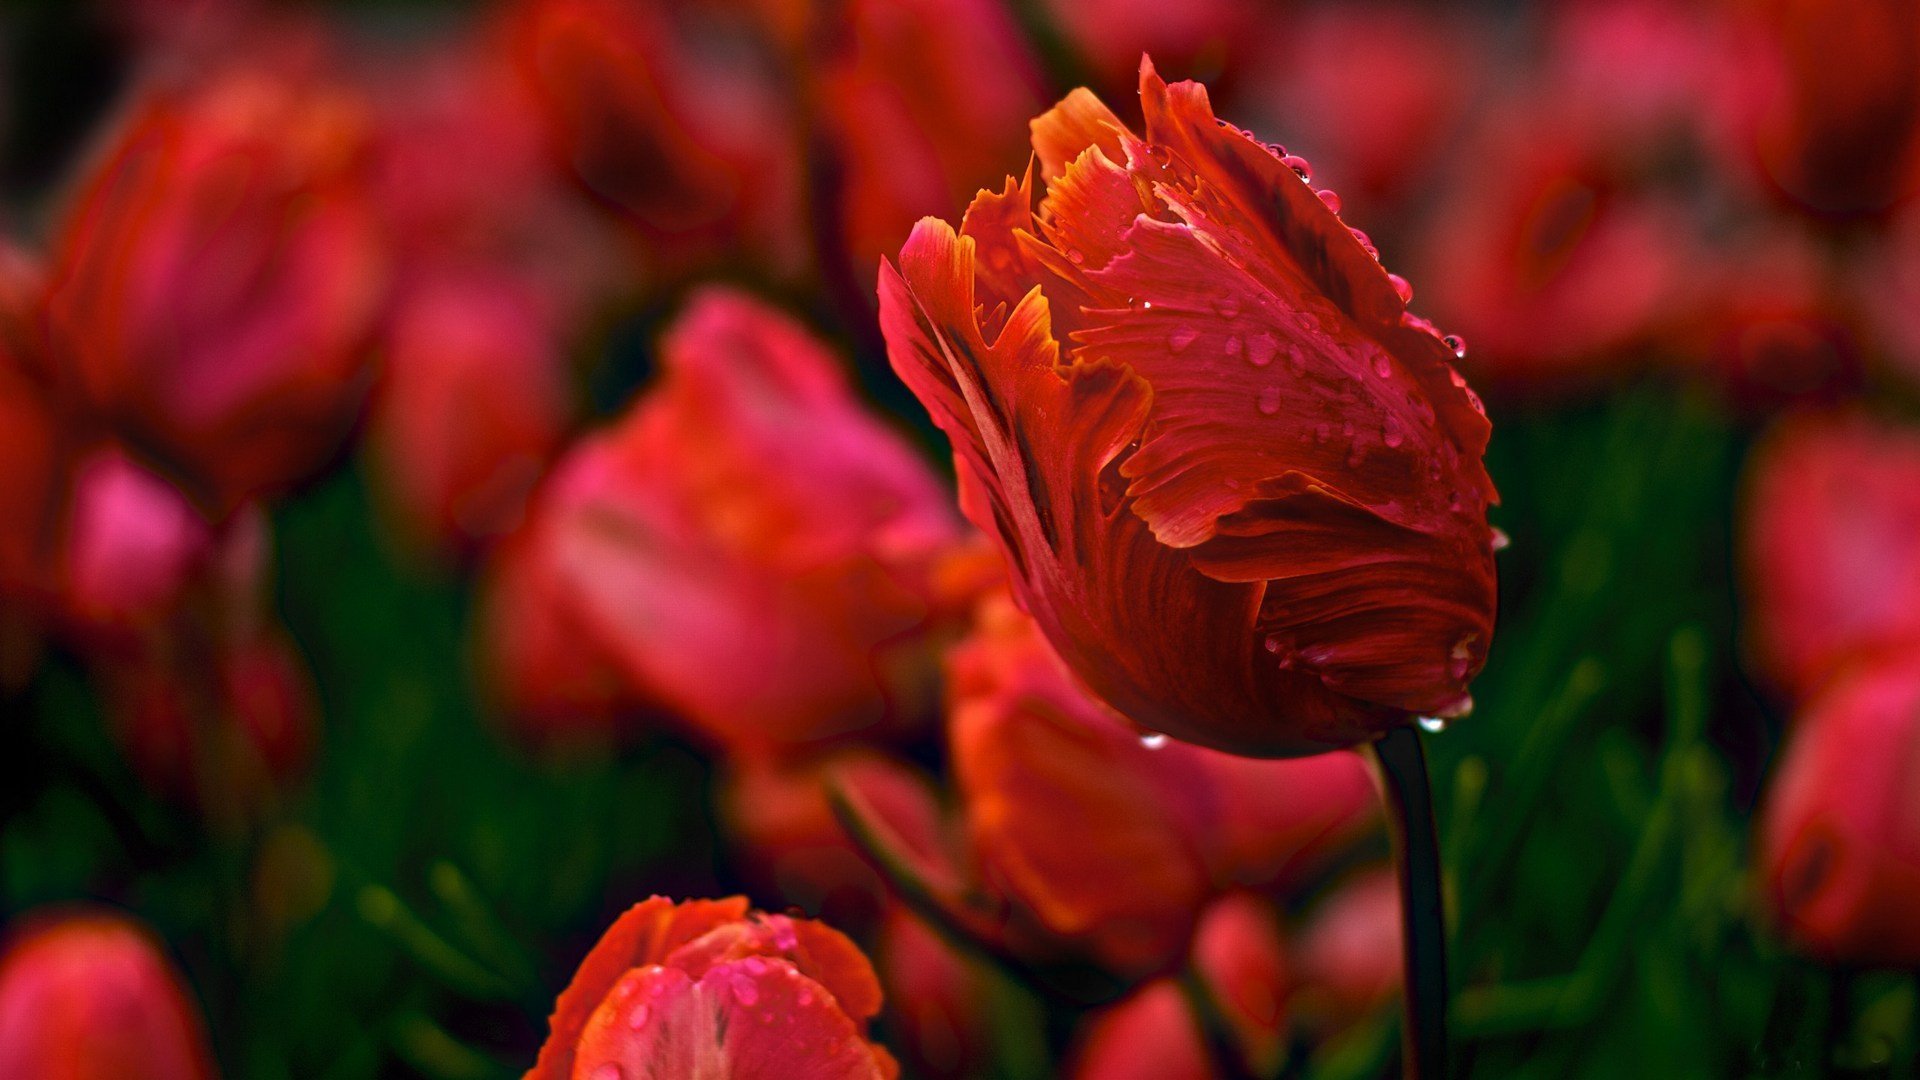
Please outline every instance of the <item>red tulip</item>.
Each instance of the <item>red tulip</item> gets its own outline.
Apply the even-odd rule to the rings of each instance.
[[[881,989],[870,962],[850,940],[821,922],[749,912],[745,898],[679,903],[655,896],[624,913],[588,955],[556,1003],[549,1037],[526,1080],[683,1080],[690,1077],[737,1080],[892,1080],[898,1069],[885,1050],[865,1038],[866,1023],[881,1010]]]
[[[1422,240],[1423,269],[1436,310],[1471,343],[1470,364],[1491,379],[1532,388],[1610,376],[1650,354],[1654,345],[1699,316],[1704,252],[1692,238],[1693,212],[1675,197],[1637,181],[1585,111],[1529,101],[1492,121],[1468,152]]]
[[[1909,198],[1920,185],[1920,10],[1905,0],[1854,0],[1845,4],[1817,0],[1756,0],[1738,6],[1734,27],[1732,139],[1770,185],[1792,203],[1814,214],[1843,217],[1884,212]]]
[[[1165,3],[1158,0],[1047,0],[1043,6],[1079,59],[1087,64],[1102,86],[1122,90],[1134,76],[1143,53],[1151,53],[1172,64],[1220,68],[1261,36],[1263,22],[1272,20],[1272,11],[1250,0],[1190,0],[1180,3]]]
[[[797,147],[790,138],[783,92],[747,36],[695,5],[668,5],[649,0],[523,0],[512,28],[518,64],[546,119],[552,148],[585,188],[646,236],[653,260],[700,260],[727,246],[747,245],[764,262],[795,266],[804,252],[800,228],[801,165]]]
[[[271,68],[264,62],[217,71],[189,87],[157,87],[140,97],[90,174],[56,242],[46,307],[55,347],[93,408],[164,465],[215,513],[305,478],[337,451],[353,422],[368,381],[368,344],[381,303],[386,265],[362,182],[366,127],[360,102],[337,89]]]
[[[19,357],[0,347],[0,519],[8,524],[0,533],[0,596],[7,606],[47,593],[47,567],[50,562],[66,470],[66,434],[47,388]]]
[[[1211,906],[1200,923],[1194,946],[1194,963],[1226,1019],[1239,1050],[1256,1075],[1272,1075],[1277,1069],[1286,1034],[1286,1004],[1291,988],[1286,954],[1271,907],[1245,894],[1225,897]],[[1205,1080],[1216,1075],[1198,1021],[1176,982],[1162,980],[1150,984],[1116,1006],[1099,1013],[1083,1028],[1068,1075],[1081,1080]]]
[[[153,634],[174,614],[188,589],[208,570],[218,554],[219,532],[178,490],[114,447],[104,447],[89,455],[73,473],[64,547],[63,613],[81,634],[101,642]]]
[[[1374,821],[1372,785],[1358,756],[1342,753],[1298,761],[1251,761],[1192,746],[1146,740],[1080,688],[1030,618],[1002,600],[984,606],[980,629],[951,654],[951,753],[974,861],[991,892],[1003,898],[1006,944],[1027,955],[1078,953],[1125,980],[1151,976],[1181,961],[1201,905],[1229,884],[1276,886],[1337,850]]]
[[[0,960],[0,1076],[73,1080],[119,1080],[130,1076],[152,1080],[213,1080],[217,1075],[198,1008],[159,943],[147,929],[125,916],[100,909],[31,916],[12,933]]]
[[[993,1057],[994,1035],[987,985],[976,965],[918,918],[897,905],[889,910],[879,932],[878,969],[889,1000],[889,1026],[909,1075],[930,1080],[978,1076]]]
[[[102,669],[110,724],[140,777],[159,795],[189,802],[216,819],[243,818],[263,807],[303,771],[313,753],[318,713],[311,677],[296,647],[276,630],[263,628],[231,642],[219,644],[211,657],[189,656],[169,642],[151,645]]]
[[[519,523],[529,494],[561,438],[571,408],[560,329],[541,288],[513,274],[479,269],[438,273],[416,281],[402,293],[388,338],[385,370],[372,416],[371,446],[376,455],[380,480],[392,512],[418,537],[449,542],[481,542]]]
[[[858,0],[825,8],[821,36],[830,42],[817,66],[822,121],[842,172],[839,212],[846,225],[848,255],[863,275],[883,253],[896,250],[919,216],[956,214],[979,187],[1000,177],[1006,163],[1024,150],[1025,122],[1041,104],[1039,69],[1008,12],[993,0]]]
[[[1920,928],[1911,916],[1920,896],[1920,817],[1913,809],[1911,763],[1920,751],[1920,667],[1911,651],[1844,675],[1816,697],[1799,721],[1767,794],[1759,834],[1761,896],[1782,933],[1798,947],[1828,962],[1906,968],[1920,964]]]
[[[614,661],[640,694],[674,709],[711,737],[735,749],[777,749],[898,726],[921,716],[932,689],[941,617],[944,561],[961,537],[943,488],[905,442],[860,406],[833,356],[791,320],[738,294],[713,289],[699,295],[666,333],[660,352],[664,376],[616,426],[581,443],[561,463],[528,528],[567,610],[552,617],[587,628],[589,649]]]
[[[1302,1020],[1319,1031],[1339,1030],[1367,1017],[1400,993],[1403,972],[1401,915],[1398,883],[1393,869],[1380,867],[1363,871],[1338,884],[1314,907],[1296,937],[1297,1000]]]
[[[1877,424],[1862,415],[1805,416],[1783,422],[1749,458],[1743,533],[1749,647],[1760,674],[1792,696],[1803,700],[1858,656],[1920,648],[1920,434]]]
[[[1141,726],[1240,754],[1294,756],[1365,741],[1419,713],[1461,714],[1492,634],[1494,575],[1486,507],[1495,495],[1480,460],[1490,428],[1440,336],[1405,311],[1404,289],[1277,152],[1214,118],[1203,88],[1187,82],[1169,88],[1147,65],[1140,79],[1147,138],[1136,136],[1082,90],[1033,123],[1035,149],[1050,189],[1035,218],[1025,184],[977,198],[961,230],[925,220],[881,278],[882,315],[893,364],[955,444],[964,510],[1003,546],[1019,598],[1090,689]]]

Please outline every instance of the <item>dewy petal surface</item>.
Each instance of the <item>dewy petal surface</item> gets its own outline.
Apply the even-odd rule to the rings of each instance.
[[[1458,711],[1492,634],[1492,535],[1484,516],[1494,491],[1480,462],[1489,428],[1477,401],[1451,368],[1452,349],[1407,310],[1399,283],[1275,151],[1216,121],[1198,85],[1167,86],[1147,66],[1141,80],[1147,138],[1128,133],[1093,96],[1078,91],[1033,124],[1036,153],[1049,188],[1037,215],[1013,201],[1027,186],[977,200],[960,232],[925,220],[881,277],[882,313],[894,365],[954,441],[964,509],[1005,548],[1019,597],[1089,688],[1140,725],[1234,752],[1286,756],[1358,741],[1412,713]]]

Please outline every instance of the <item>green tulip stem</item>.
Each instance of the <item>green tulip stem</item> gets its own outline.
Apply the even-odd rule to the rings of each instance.
[[[1442,1080],[1446,1076],[1448,984],[1446,965],[1446,935],[1437,831],[1433,816],[1430,780],[1419,734],[1411,726],[1393,728],[1371,746],[1384,780],[1384,797],[1392,834],[1400,888],[1403,932],[1404,1076],[1412,1080]]]

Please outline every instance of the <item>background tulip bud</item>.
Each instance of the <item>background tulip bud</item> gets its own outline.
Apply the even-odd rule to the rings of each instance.
[[[13,930],[0,959],[0,1076],[97,1080],[138,1076],[152,1080],[215,1080],[217,1075],[197,1006],[151,932],[128,918],[102,909],[32,915]]]

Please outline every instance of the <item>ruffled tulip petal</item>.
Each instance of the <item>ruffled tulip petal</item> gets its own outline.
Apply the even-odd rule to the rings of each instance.
[[[868,1043],[828,989],[801,974],[792,964],[755,956],[714,966],[696,978],[678,969],[654,966],[629,972],[609,994],[585,1026],[572,1076],[583,1080],[883,1080],[893,1075],[892,1059]]]

